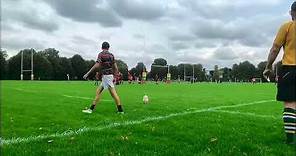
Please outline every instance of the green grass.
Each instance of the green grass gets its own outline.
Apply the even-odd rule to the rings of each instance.
[[[274,84],[234,84],[228,83],[216,84],[208,83],[186,84],[164,84],[156,85],[151,83],[146,85],[126,84],[116,87],[121,98],[126,113],[122,115],[116,114],[116,107],[112,101],[101,101],[93,114],[84,114],[80,111],[90,104],[92,100],[66,97],[63,95],[93,98],[96,88],[92,82],[36,81],[1,81],[1,138],[8,140],[15,138],[26,138],[41,135],[61,134],[65,132],[74,131],[84,127],[91,129],[83,133],[60,137],[51,137],[25,142],[10,144],[2,144],[2,155],[124,155],[228,155],[288,155],[295,156],[295,147],[284,144],[284,138],[283,125],[281,117],[282,111],[282,104],[278,102],[269,102],[237,107],[225,108],[214,111],[206,111],[187,114],[183,112],[191,112],[219,106],[227,106],[266,100],[274,100],[276,89]],[[155,117],[164,117],[174,113],[181,114],[159,120],[143,121]],[[142,98],[145,93],[150,97],[150,103],[146,105],[142,104]],[[112,100],[108,92],[104,92],[102,99],[107,100]],[[142,121],[139,123],[123,125],[131,121]],[[113,125],[110,129],[105,127]],[[114,122],[120,124],[114,126]],[[54,141],[48,143],[49,139]]]

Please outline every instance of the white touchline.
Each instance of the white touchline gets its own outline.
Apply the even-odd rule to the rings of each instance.
[[[278,119],[282,118],[280,116],[278,117],[271,115],[260,115],[253,113],[243,112],[235,111],[221,110],[211,110],[211,112],[213,112],[226,113],[233,114],[244,115],[263,118],[269,118]]]
[[[148,117],[141,120],[130,121],[126,121],[121,123],[111,123],[107,125],[99,127],[84,127],[77,130],[69,130],[62,133],[57,133],[45,135],[32,136],[26,137],[22,137],[7,139],[0,138],[0,145],[7,145],[21,143],[36,141],[44,139],[55,138],[59,138],[67,136],[77,135],[88,132],[93,131],[100,131],[105,129],[118,127],[123,126],[134,125],[152,121],[164,120],[172,117],[188,115],[189,114],[193,114],[197,113],[206,112],[217,110],[225,108],[232,108],[244,106],[253,105],[263,103],[272,102],[276,100],[264,100],[262,101],[258,101],[247,103],[238,104],[234,105],[222,106],[213,107],[202,109],[191,111],[168,114],[169,115],[154,117]]]
[[[95,98],[85,97],[76,96],[66,95],[62,95],[65,97],[72,98],[85,99],[89,100],[93,100]],[[102,101],[111,101],[113,100],[101,99],[99,100]]]

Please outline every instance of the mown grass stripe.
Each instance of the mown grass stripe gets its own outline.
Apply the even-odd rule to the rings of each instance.
[[[234,105],[222,106],[213,107],[202,109],[192,111],[188,111],[176,113],[169,114],[164,116],[152,117],[148,117],[144,119],[140,120],[121,122],[123,123],[112,123],[102,127],[91,127],[93,128],[85,127],[81,128],[77,130],[69,130],[62,133],[57,133],[46,135],[31,136],[27,137],[22,137],[7,139],[0,138],[0,145],[8,145],[28,142],[37,141],[44,139],[54,138],[58,138],[75,135],[79,135],[87,132],[94,131],[99,131],[107,129],[112,128],[123,126],[134,125],[140,124],[152,121],[166,120],[166,119],[178,116],[183,116],[185,115],[212,111],[221,109],[226,108],[232,108],[246,106],[258,104],[263,103],[272,102],[276,100],[261,100],[263,101],[258,101],[247,103],[238,104]]]

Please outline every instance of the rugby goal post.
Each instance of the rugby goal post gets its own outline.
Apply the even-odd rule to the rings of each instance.
[[[34,80],[34,74],[33,67],[34,69],[33,64],[33,58],[34,52],[33,54],[33,49],[29,52],[31,52],[31,69],[24,69],[23,64],[24,61],[23,58],[24,51],[21,51],[21,72],[20,79],[23,80],[23,73],[26,72],[31,72],[31,80]]]
[[[167,68],[167,72],[170,73],[169,66],[170,65],[163,65],[165,66],[159,65],[150,65],[153,67],[166,68]]]
[[[194,73],[195,75],[194,66],[195,65],[182,63],[184,64],[183,68],[184,76],[183,80],[186,81],[188,77],[189,78],[191,82],[192,79],[194,83],[195,82],[195,78]],[[191,65],[192,67],[192,75],[186,75],[186,67],[185,66],[187,65]]]
[[[169,65],[151,65],[151,67],[156,67],[163,68],[167,68],[167,74],[166,72],[167,77],[166,78],[166,82],[169,83],[171,82],[171,77]]]

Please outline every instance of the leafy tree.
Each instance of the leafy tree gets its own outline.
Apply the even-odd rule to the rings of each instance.
[[[67,80],[67,75],[68,73],[71,79],[72,79],[74,75],[74,70],[72,66],[71,59],[69,59],[65,57],[61,57],[60,59],[61,71],[58,73],[61,73],[60,78],[63,80]]]
[[[262,79],[260,80],[266,81],[264,77],[263,78],[263,73],[267,64],[267,61],[262,61],[264,62],[260,62],[257,66],[256,70],[256,74],[255,77],[260,78]]]
[[[74,55],[71,59],[71,63],[73,68],[74,74],[74,79],[77,79],[82,80],[83,78],[83,76],[87,71],[88,70],[86,65],[85,60],[79,55],[78,54]]]
[[[214,67],[213,80],[217,82],[217,80],[218,82],[220,78],[218,77],[220,77],[220,73],[219,70],[218,65],[215,65]]]
[[[34,54],[34,63],[33,61],[34,67],[34,75],[35,79],[46,80],[51,80],[52,78],[53,72],[53,68],[51,62],[47,60],[47,58],[41,53],[39,52]]]
[[[143,71],[146,71],[146,67],[143,62],[138,62],[135,68],[136,68],[136,74],[137,76],[141,76]]]
[[[179,73],[178,72],[178,67],[173,65],[171,65],[170,64],[169,69],[171,75],[171,79],[173,80],[177,80],[178,78]]]
[[[63,79],[64,76],[62,72],[61,74],[62,68],[62,67],[60,63],[59,55],[59,51],[53,48],[50,48],[46,49],[40,52],[43,56],[47,58],[47,60],[51,62],[53,70],[52,78],[56,80]]]
[[[223,81],[225,82],[226,80],[226,82],[230,80],[232,80],[232,70],[229,68],[225,67],[221,69],[222,73],[222,77],[223,75],[222,80]]]
[[[238,78],[243,81],[247,82],[252,78],[255,76],[256,69],[254,65],[247,61],[245,61],[241,63],[238,66],[238,74],[239,72]]]
[[[197,80],[198,81],[205,81],[206,79],[205,72],[203,70],[203,66],[200,64],[195,64],[193,65],[194,71],[194,76]]]
[[[167,68],[152,66],[154,65],[165,66],[167,65],[167,61],[164,59],[162,58],[158,58],[154,60],[151,66],[151,70],[149,75],[151,79],[152,78],[156,78],[155,77],[157,74],[159,79],[164,79],[162,78],[166,77],[166,75],[168,70]]]
[[[7,62],[6,60],[8,56],[6,51],[3,51],[1,48],[0,50],[0,79],[2,80],[7,78]]]
[[[118,67],[119,73],[120,71],[123,75],[123,80],[127,80],[128,78],[128,67],[126,63],[124,61],[120,60],[116,60],[116,63]]]
[[[186,77],[187,76],[193,76],[193,66],[190,64],[178,64],[177,68],[178,66],[178,72],[180,76],[181,79],[184,79],[184,73]],[[188,78],[185,79],[188,80]]]
[[[232,81],[236,81],[234,82],[240,81],[239,76],[239,68],[238,64],[234,64],[232,67],[231,73],[232,77]]]

